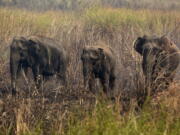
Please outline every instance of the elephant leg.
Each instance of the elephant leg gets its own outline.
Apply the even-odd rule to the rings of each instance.
[[[28,72],[28,67],[23,67],[25,76],[27,76]]]
[[[27,67],[24,67],[22,71],[22,74],[27,84],[30,84],[27,82],[29,82],[27,77],[28,69]]]
[[[86,79],[88,78],[84,76],[84,85],[85,89],[88,89],[89,85],[88,82],[89,84],[89,79]]]
[[[43,81],[45,82],[49,80],[50,78],[50,76],[47,76],[43,75]]]
[[[17,72],[17,78],[18,78],[22,75],[23,69],[21,65],[21,63],[18,67]]]
[[[89,76],[88,83],[89,88],[92,93],[95,94],[96,94],[95,87],[95,77],[96,76],[93,75]]]
[[[65,63],[60,63],[59,68],[57,75],[57,77],[61,80],[63,85],[66,86],[67,86],[67,82],[66,69],[67,67]]]
[[[113,90],[115,86],[115,75],[113,74],[111,74],[109,80],[109,86],[111,90]]]
[[[18,65],[17,67],[17,71],[16,69],[11,76],[11,83],[12,91],[12,95],[16,95],[17,91],[15,90],[17,90],[16,85],[17,85],[17,81],[19,77],[22,70],[21,65]]]
[[[140,91],[136,93],[138,94],[136,96],[138,108],[135,109],[139,110],[137,109],[142,109],[143,106],[148,96],[148,89],[150,88],[146,88],[144,91]]]
[[[34,67],[32,71],[33,71],[34,80],[37,88],[39,89],[41,85],[42,81],[39,73],[39,67]]]
[[[16,80],[12,79],[11,83],[12,91],[11,90],[12,94],[12,95],[16,95]]]
[[[63,73],[58,73],[57,76],[61,81],[64,86],[68,86],[67,85],[66,73],[65,72]]]
[[[103,77],[102,76],[101,81],[103,88],[104,93],[107,95],[109,90],[109,79],[110,79],[108,74],[106,72]]]
[[[17,77],[18,76],[14,77],[15,76],[11,77],[11,87],[12,89],[11,92],[14,97],[16,94],[17,87],[16,89],[17,81]]]

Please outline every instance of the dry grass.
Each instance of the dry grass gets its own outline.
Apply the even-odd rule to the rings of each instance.
[[[179,97],[179,74],[177,74],[177,82],[173,85],[169,91],[162,93],[151,101],[146,104],[143,111],[139,114],[134,114],[133,107],[136,103],[132,100],[132,108],[125,117],[119,116],[121,105],[118,100],[115,104],[95,97],[88,91],[84,90],[82,77],[80,56],[82,47],[86,45],[92,45],[101,40],[105,42],[114,49],[117,59],[117,79],[115,92],[117,96],[123,92],[128,97],[134,97],[134,91],[138,89],[143,89],[143,75],[141,70],[140,57],[133,49],[133,41],[139,36],[146,34],[155,35],[153,34],[161,35],[168,34],[177,45],[180,45],[180,27],[178,23],[180,22],[180,12],[172,11],[131,10],[125,9],[99,8],[93,8],[81,13],[68,13],[51,11],[40,13],[21,10],[12,10],[5,8],[1,8],[0,11],[0,89],[0,134],[26,134],[31,135],[48,134],[83,134],[126,134],[163,134],[174,135],[179,133],[180,122]],[[41,35],[53,38],[59,41],[68,51],[71,59],[70,65],[68,69],[68,76],[69,84],[67,89],[62,88],[61,85],[54,81],[47,82],[44,87],[38,91],[34,89],[34,85],[31,76],[28,85],[22,77],[19,81],[19,98],[13,98],[9,95],[10,91],[9,58],[9,45],[13,37],[18,35]],[[141,87],[136,87],[140,84]]]

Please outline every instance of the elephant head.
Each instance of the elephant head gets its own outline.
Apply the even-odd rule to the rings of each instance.
[[[143,37],[138,37],[134,44],[134,49],[142,56],[147,55],[147,53],[153,54],[154,55],[161,50],[162,50],[162,47],[160,45],[161,39],[162,41],[161,37],[160,39],[154,36],[148,36],[144,35]]]
[[[172,48],[176,48],[176,44],[175,46],[174,44],[168,37],[164,36],[161,37],[151,36],[144,35],[143,37],[138,37],[134,43],[134,48],[139,54],[143,56],[145,54],[143,53],[150,52],[154,54],[156,53],[154,52],[159,50],[160,52],[160,50],[169,52],[175,50]]]
[[[31,61],[33,60],[32,57],[36,56],[38,52],[39,48],[36,42],[31,39],[28,39],[24,37],[15,37],[12,42],[10,46],[10,67],[11,79],[11,83],[13,91],[14,93],[16,90],[16,79],[17,79],[19,75],[21,70],[26,68],[29,67],[32,63]]]

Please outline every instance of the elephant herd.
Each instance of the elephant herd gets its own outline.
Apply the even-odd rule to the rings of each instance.
[[[67,85],[66,73],[69,60],[68,52],[58,43],[52,39],[39,36],[31,36],[27,37],[15,37],[12,42],[10,46],[10,70],[11,76],[12,94],[15,95],[16,93],[16,82],[18,78],[22,71],[26,74],[29,67],[31,69],[33,74],[35,83],[38,89],[41,85],[42,80],[46,80],[49,76],[56,75],[61,81],[63,85]],[[142,57],[142,67],[146,82],[146,86],[152,89],[152,94],[162,90],[167,89],[173,80],[179,64],[180,62],[180,56],[178,47],[168,38],[165,36],[160,37],[152,36],[144,36],[142,37],[138,37],[134,43],[134,47],[135,51],[139,53]],[[116,63],[116,58],[112,48],[105,45],[95,45],[93,46],[85,46],[82,50],[81,58],[83,70],[84,82],[85,87],[89,88],[92,93],[96,93],[95,86],[95,81],[97,77],[102,84],[105,95],[115,87],[116,74],[115,71],[117,66]]]

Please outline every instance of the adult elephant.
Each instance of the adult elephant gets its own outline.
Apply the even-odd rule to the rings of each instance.
[[[146,36],[146,35],[142,37],[138,37],[134,45],[135,50],[143,57],[142,63],[142,67],[144,74],[146,78],[146,86],[152,90],[151,94],[167,89],[173,80],[180,62],[180,56],[178,47],[167,37],[165,36],[160,37]]]
[[[61,80],[64,85],[66,85],[66,78],[67,60],[67,56],[66,52],[63,47],[56,42],[52,39],[39,36],[31,36],[27,37],[14,37],[14,38],[10,46],[10,70],[11,76],[12,94],[16,94],[16,82],[22,70],[24,70],[26,74],[28,68],[32,69],[32,71],[37,88],[39,88],[42,80],[42,77],[45,78],[52,75],[57,74],[57,75]]]
[[[115,63],[116,65],[114,53],[110,47],[103,45],[95,45],[93,46],[85,46],[81,55],[81,59],[83,64],[83,69],[84,83],[85,87],[89,87],[89,88],[95,95],[95,79],[98,78],[99,78],[101,83],[103,87],[103,90],[105,94],[108,94],[108,91],[113,89],[115,85],[115,77],[116,79],[115,72]]]

